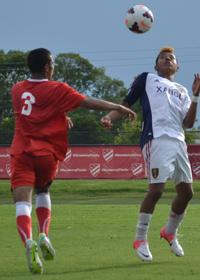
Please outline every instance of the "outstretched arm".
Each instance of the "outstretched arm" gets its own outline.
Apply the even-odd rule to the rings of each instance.
[[[183,122],[184,127],[187,128],[192,128],[194,124],[196,117],[198,101],[199,101],[200,87],[200,74],[195,74],[193,83],[192,88],[193,93],[192,100],[190,107]]]
[[[103,100],[96,99],[92,98],[86,98],[81,102],[80,107],[88,109],[100,110],[105,111],[111,111],[111,112],[107,114],[104,118],[107,116],[113,120],[115,119],[123,116],[128,117],[132,120],[134,120],[136,116],[136,113],[134,112],[129,108],[125,106],[118,104],[117,104]]]
[[[123,118],[123,113],[122,115],[119,111],[115,111],[113,110],[108,113],[108,114],[101,118],[101,122],[102,126],[106,127],[107,128],[111,128],[113,126],[113,122],[121,118],[122,116]],[[130,108],[127,103],[123,102],[123,106],[127,107],[125,108]],[[135,117],[136,119],[136,115],[135,113]]]

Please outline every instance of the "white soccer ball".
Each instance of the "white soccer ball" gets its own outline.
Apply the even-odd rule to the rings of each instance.
[[[125,23],[129,30],[135,33],[144,33],[148,31],[151,28],[154,21],[154,17],[152,11],[147,7],[143,5],[136,5],[134,6],[128,10],[125,20]]]

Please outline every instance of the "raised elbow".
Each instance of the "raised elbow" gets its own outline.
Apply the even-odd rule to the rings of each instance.
[[[183,124],[184,126],[184,128],[189,129],[193,127],[194,123],[195,122],[188,122]]]
[[[196,120],[195,118],[185,118],[183,122],[183,126],[188,129],[193,127],[194,124]]]

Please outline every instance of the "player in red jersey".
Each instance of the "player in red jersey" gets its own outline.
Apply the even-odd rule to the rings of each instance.
[[[68,129],[71,124],[66,118],[66,113],[80,107],[88,109],[103,110],[116,110],[121,114],[134,120],[135,114],[133,111],[123,106],[102,100],[93,99],[79,93],[74,89],[65,83],[51,80],[54,69],[54,63],[51,53],[46,49],[40,48],[31,51],[28,55],[27,62],[31,75],[30,79],[19,82],[12,87],[12,100],[15,117],[15,132],[11,148],[11,185],[14,201],[16,205],[16,220],[18,232],[26,248],[26,252],[29,270],[33,273],[42,273],[43,269],[42,263],[38,254],[38,247],[41,249],[44,260],[52,260],[56,254],[48,236],[51,218],[51,202],[49,188],[55,176],[58,162],[64,159],[67,149],[67,133]],[[32,221],[31,217],[32,203],[32,196],[33,188],[36,194],[36,214],[39,226],[39,237],[38,242],[34,241],[32,237]]]

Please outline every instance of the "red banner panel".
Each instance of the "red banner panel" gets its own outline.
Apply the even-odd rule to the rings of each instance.
[[[191,165],[193,175],[193,179],[200,179],[200,145],[188,145],[188,152]]]
[[[66,178],[99,179],[108,179],[112,178],[117,179],[145,178],[145,170],[143,158],[139,146],[94,146],[92,147],[70,147],[66,155],[65,159],[60,165],[58,173],[58,178]]]
[[[10,151],[9,147],[0,147],[0,179],[5,179],[9,178],[11,174],[10,173],[10,156],[9,151]]]
[[[139,146],[105,146],[70,146],[64,160],[64,161],[60,163],[57,174],[57,179],[141,179],[146,177],[145,166],[142,154]],[[189,145],[188,150],[194,179],[200,179],[200,145]],[[0,147],[0,179],[8,179],[10,176],[10,164],[9,147]]]

